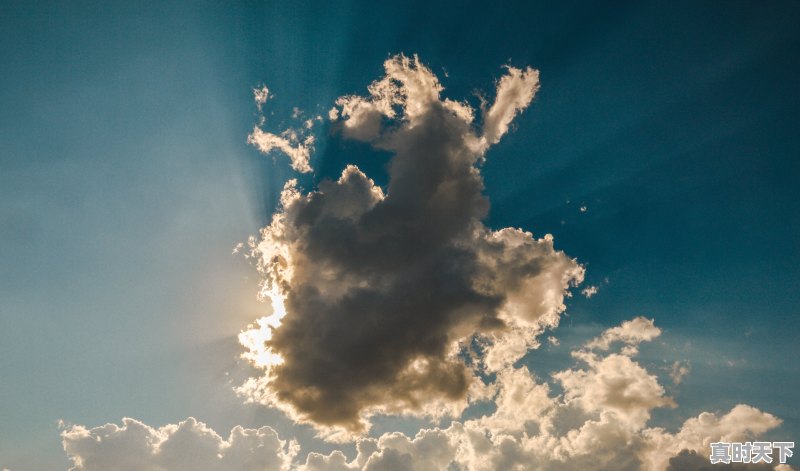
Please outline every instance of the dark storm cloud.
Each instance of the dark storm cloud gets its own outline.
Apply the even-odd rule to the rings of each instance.
[[[490,145],[500,140],[514,116],[529,104],[539,83],[537,71],[512,69],[498,82],[496,103],[485,112],[483,129],[476,129],[470,106],[439,97],[442,89],[435,76],[415,59],[398,56],[386,61],[386,76],[369,86],[369,97],[341,97],[331,114],[343,136],[368,141],[377,149],[393,152],[386,194],[355,166],[348,166],[337,181],[323,181],[317,190],[304,195],[290,183],[284,190],[281,209],[254,248],[265,277],[265,291],[286,312],[273,319],[264,340],[269,355],[282,359],[265,366],[266,376],[250,384],[250,392],[261,400],[284,407],[300,419],[356,431],[364,428],[364,416],[372,412],[424,412],[435,415],[462,409],[475,376],[458,355],[458,344],[477,334],[485,334],[490,349],[495,349],[495,364],[511,361],[524,354],[544,325],[556,325],[567,287],[582,280],[583,270],[575,261],[554,250],[551,238],[537,239],[516,228],[493,232],[481,222],[490,208],[478,166]]]

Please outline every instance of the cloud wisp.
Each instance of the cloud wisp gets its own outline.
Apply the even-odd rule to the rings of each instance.
[[[310,132],[314,123],[314,119],[308,119],[300,126],[296,128],[288,128],[278,134],[263,130],[260,126],[264,124],[266,120],[263,114],[263,107],[272,96],[267,86],[263,86],[253,89],[253,97],[257,108],[261,116],[258,124],[248,136],[247,142],[255,147],[264,154],[268,154],[275,150],[282,152],[289,157],[292,167],[296,172],[307,173],[312,171],[309,161],[314,148],[315,138]],[[293,118],[299,118],[300,112],[296,107],[293,113]]]

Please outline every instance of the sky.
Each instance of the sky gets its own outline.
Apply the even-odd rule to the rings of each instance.
[[[800,342],[799,158],[800,5],[793,2],[517,2],[395,2],[164,2],[156,3],[0,2],[0,426],[0,470],[351,469],[700,469],[713,439],[795,441],[800,435]]]

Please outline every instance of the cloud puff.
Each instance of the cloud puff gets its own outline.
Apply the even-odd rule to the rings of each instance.
[[[624,344],[623,351],[634,352],[638,344],[644,341],[649,341],[660,335],[661,330],[654,325],[654,320],[643,317],[638,317],[628,321],[623,322],[620,326],[604,331],[601,336],[589,342],[586,346],[591,349],[609,350],[612,345],[616,343],[620,343]]]
[[[458,416],[473,395],[480,396],[482,384],[463,358],[477,336],[487,356],[482,365],[494,372],[522,357],[545,328],[557,326],[567,288],[582,281],[584,269],[574,260],[554,249],[552,237],[535,238],[530,232],[508,228],[493,232],[482,223],[489,207],[478,166],[489,147],[507,133],[510,121],[530,103],[538,86],[538,72],[511,68],[498,84],[496,98],[479,129],[470,105],[440,97],[443,88],[434,74],[417,59],[398,55],[385,61],[386,75],[369,86],[367,96],[342,96],[331,114],[344,137],[369,142],[375,148],[392,152],[386,192],[355,166],[347,166],[337,181],[323,181],[314,192],[304,193],[290,181],[283,190],[281,208],[251,247],[263,277],[263,294],[272,300],[274,313],[241,335],[249,357],[265,374],[251,380],[240,390],[254,400],[282,408],[297,420],[354,431],[365,430],[368,416],[375,413],[407,413]],[[255,131],[251,139],[259,142],[262,135]]]
[[[599,290],[598,286],[590,285],[592,286],[588,286],[581,290],[581,292],[587,299],[593,297]]]
[[[196,471],[278,471],[288,469],[297,451],[297,443],[280,440],[273,428],[245,429],[237,426],[231,431],[227,441],[201,422],[191,418],[177,424],[172,424],[159,428],[153,428],[133,419],[124,418],[121,426],[110,424],[88,429],[77,425],[62,431],[62,440],[65,451],[73,463],[72,471],[163,471],[191,470]]]
[[[751,406],[739,404],[726,414],[721,416],[710,412],[704,412],[694,418],[688,419],[677,433],[671,434],[660,428],[648,429],[645,433],[650,446],[648,457],[650,468],[660,470],[664,468],[672,456],[676,456],[684,450],[694,451],[702,455],[709,452],[711,443],[716,441],[739,442],[756,437],[780,425],[781,420],[772,415],[761,411]]]
[[[570,370],[558,373],[554,376],[565,387],[565,399],[578,405],[587,412],[613,411],[619,420],[629,422],[631,427],[643,426],[647,421],[651,410],[658,407],[674,406],[673,401],[665,396],[663,387],[658,383],[656,376],[650,374],[627,355],[613,354],[600,358],[594,355],[579,355],[590,367],[586,370]]]
[[[270,97],[268,87],[264,85],[258,88],[253,89],[253,98],[260,113],[263,106]]]

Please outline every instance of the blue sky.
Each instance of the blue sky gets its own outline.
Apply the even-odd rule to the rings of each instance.
[[[538,236],[551,232],[557,247],[587,266],[586,283],[600,287],[591,299],[575,295],[557,332],[563,344],[527,361],[542,374],[563,367],[569,347],[637,315],[655,319],[664,335],[641,351],[643,359],[659,367],[687,359],[693,369],[673,395],[681,407],[657,412],[655,419],[674,427],[703,410],[722,411],[745,402],[785,420],[775,438],[791,440],[800,436],[798,356],[800,253],[799,185],[800,5],[792,2],[692,2],[519,4],[406,2],[379,6],[363,2],[326,3],[174,2],[146,6],[80,2],[4,2],[0,7],[0,128],[0,469],[66,469],[57,421],[94,426],[129,416],[157,426],[194,416],[218,430],[266,425],[313,440],[279,412],[243,402],[230,391],[240,349],[234,336],[266,310],[255,298],[257,274],[244,258],[230,255],[233,247],[270,221],[283,183],[296,175],[284,158],[260,155],[246,140],[258,118],[251,90],[265,83],[274,96],[264,108],[268,124],[278,130],[291,121],[292,107],[323,116],[338,96],[364,92],[391,53],[416,54],[442,81],[445,96],[473,100],[475,90],[491,93],[505,65],[540,69],[542,88],[508,137],[491,150],[482,171],[492,206],[486,224],[491,228],[522,227]],[[312,162],[316,172],[298,177],[305,189],[355,163],[380,185],[387,184],[386,155],[375,156],[366,146],[321,133]]]

